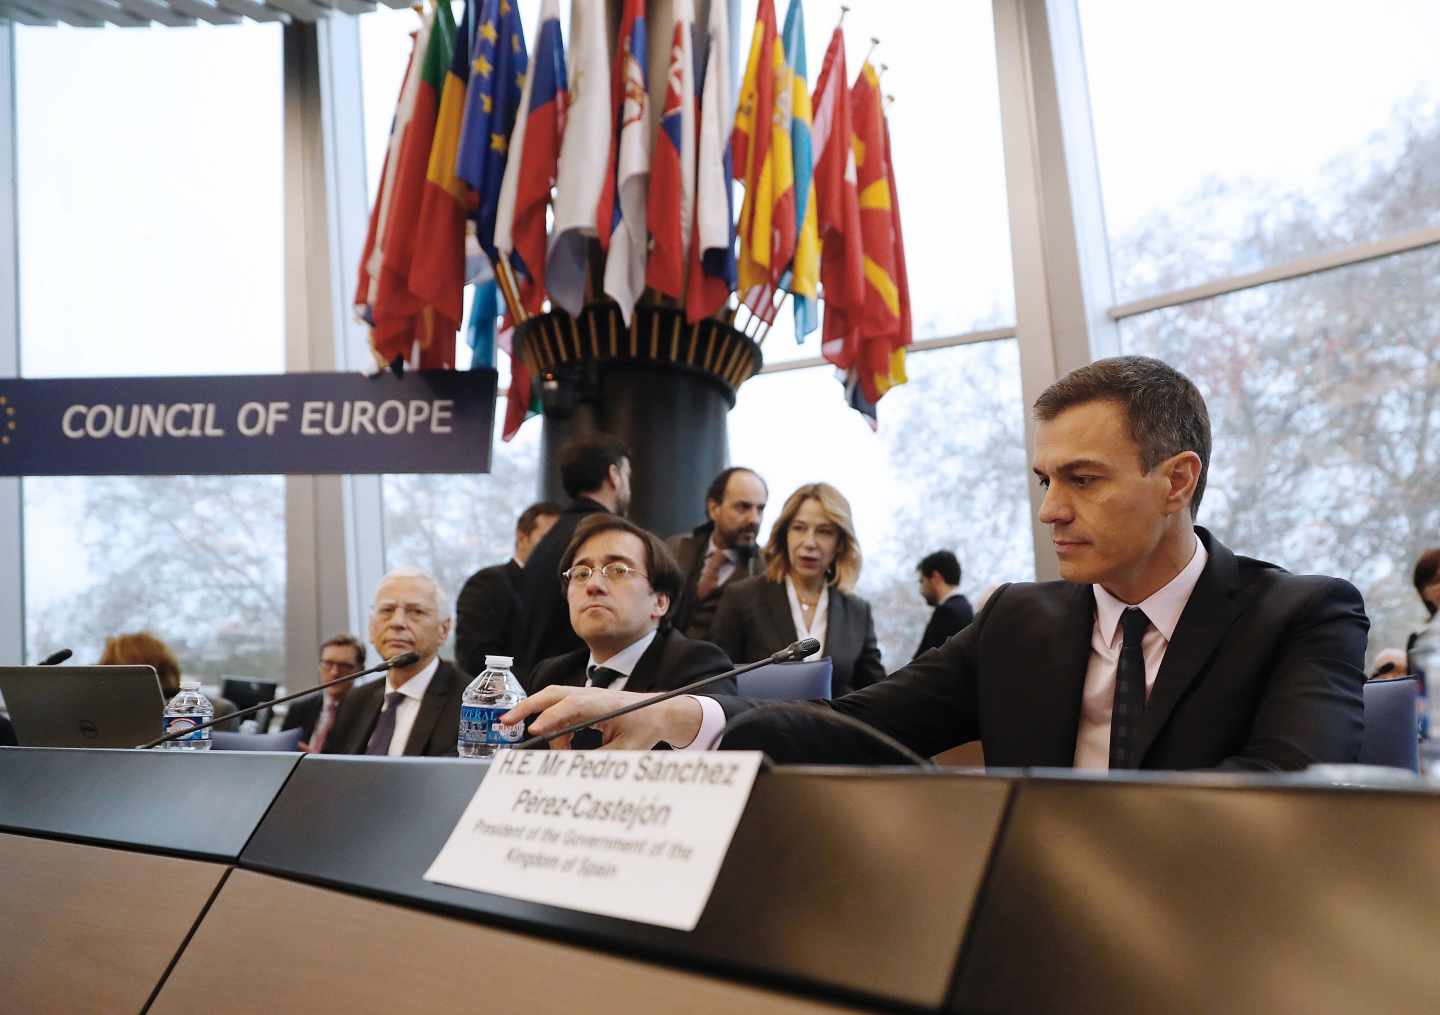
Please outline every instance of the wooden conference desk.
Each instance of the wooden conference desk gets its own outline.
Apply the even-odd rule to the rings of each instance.
[[[1159,778],[1091,779],[1056,772],[982,776],[904,771],[790,770],[762,773],[699,927],[687,934],[426,883],[420,878],[483,775],[483,764],[453,760],[253,756],[239,779],[234,757],[0,749],[0,894],[0,962],[23,962],[29,978],[0,998],[3,1010],[141,1010],[153,992],[153,1010],[429,1011],[490,1004],[498,1010],[631,1012],[816,1011],[1397,1011],[1434,1007],[1440,986],[1440,796],[1423,789],[1343,789],[1278,779]],[[135,819],[137,807],[163,812],[181,783],[192,827]],[[236,785],[249,781],[272,797],[263,808],[241,799],[250,827],[234,820]],[[227,835],[197,846],[194,826],[225,809]],[[101,818],[72,802],[107,798]]]

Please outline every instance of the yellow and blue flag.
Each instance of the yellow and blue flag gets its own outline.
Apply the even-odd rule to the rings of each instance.
[[[796,341],[800,342],[819,326],[817,300],[820,254],[816,197],[813,177],[812,112],[809,92],[803,14],[800,0],[791,0],[786,17],[782,36],[786,74],[792,94],[790,131],[796,230],[794,256],[788,288],[794,297]]]

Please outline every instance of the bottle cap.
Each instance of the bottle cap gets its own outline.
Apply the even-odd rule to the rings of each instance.
[[[485,660],[487,669],[493,667],[500,668],[509,668],[513,667],[513,657],[496,655],[486,655]]]
[[[179,686],[181,690],[199,690],[201,686],[201,682],[196,679],[187,679],[181,679]]]

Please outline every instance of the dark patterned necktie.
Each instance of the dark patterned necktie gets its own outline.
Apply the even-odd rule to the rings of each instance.
[[[601,666],[592,668],[589,675],[592,686],[599,688],[608,688],[617,680],[627,676],[616,670]]]
[[[395,731],[397,708],[405,696],[399,691],[390,691],[385,695],[383,707],[366,747],[365,755],[388,755],[391,742]]]
[[[1122,614],[1123,641],[1117,670],[1111,722],[1109,764],[1110,769],[1132,769],[1137,767],[1139,759],[1135,755],[1140,724],[1146,701],[1146,675],[1142,644],[1143,635],[1149,624],[1147,616],[1138,607],[1129,607]]]
[[[718,587],[720,570],[727,561],[727,557],[723,551],[712,550],[705,560],[697,587],[697,599],[704,601]]]

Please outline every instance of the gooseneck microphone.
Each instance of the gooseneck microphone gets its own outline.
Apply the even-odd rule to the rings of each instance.
[[[51,654],[40,661],[37,665],[42,666],[49,666],[58,665],[64,662],[73,656],[72,650],[68,648],[63,648]]]
[[[334,685],[349,682],[367,675],[413,665],[421,660],[418,653],[411,651],[394,656],[374,666],[328,680],[310,688],[228,713],[201,724],[166,734],[145,744],[139,745],[137,749],[149,749],[166,742],[180,738],[229,720],[246,716],[281,703],[286,703],[317,692]]]
[[[771,663],[783,663],[801,660],[819,651],[822,646],[817,639],[807,638],[794,643],[766,658],[712,675],[675,689],[644,699],[590,720],[580,722],[551,733],[535,735],[516,744],[514,749],[527,749],[582,730],[678,696],[692,693],[730,677],[737,676]]]

